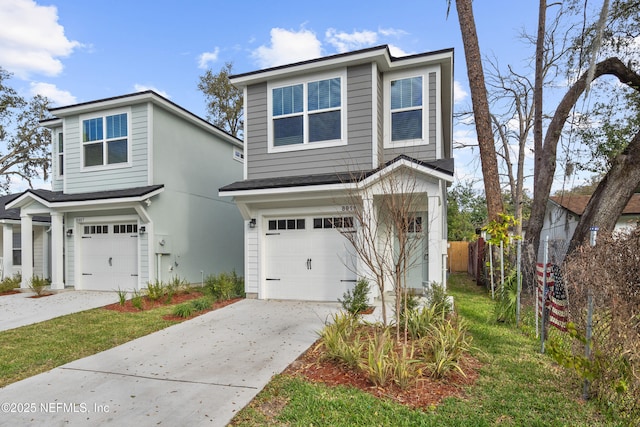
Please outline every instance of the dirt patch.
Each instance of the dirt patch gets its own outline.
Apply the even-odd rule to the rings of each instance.
[[[481,364],[477,359],[467,356],[460,363],[462,370],[466,373],[466,377],[456,372],[443,379],[438,380],[425,377],[420,379],[413,385],[404,389],[394,384],[383,387],[373,386],[364,373],[323,358],[323,354],[316,343],[295,361],[283,372],[288,375],[303,377],[312,382],[324,383],[329,386],[351,386],[373,395],[378,398],[389,399],[406,406],[414,409],[418,408],[428,410],[438,405],[445,397],[464,397],[464,389],[476,381]]]

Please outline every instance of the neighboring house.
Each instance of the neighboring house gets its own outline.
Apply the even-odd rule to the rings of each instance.
[[[35,272],[31,267],[34,242],[31,238],[36,216],[48,216],[51,220],[51,286],[54,290],[69,287],[95,290],[140,289],[157,280],[168,281],[175,277],[199,284],[206,275],[243,268],[242,230],[243,221],[231,201],[222,198],[216,193],[219,186],[242,177],[242,142],[152,91],[147,91],[117,97],[51,109],[54,118],[41,123],[52,131],[52,190],[28,190],[6,204],[7,209],[20,209],[23,287]]]
[[[416,186],[410,230],[421,242],[421,252],[409,273],[409,286],[420,289],[425,282],[446,282],[446,187],[453,179],[452,138],[453,78],[453,53],[452,49],[393,58],[386,45],[233,76],[230,81],[244,91],[245,113],[245,179],[220,188],[220,195],[233,197],[245,221],[245,286],[247,294],[256,298],[319,300],[337,301],[362,276],[371,276],[346,239],[334,228],[348,228],[357,233],[359,226],[350,214],[355,208],[353,193],[363,194],[356,207],[373,219],[385,191],[380,191],[382,181],[409,171]],[[372,284],[372,297],[378,287]],[[390,224],[380,224],[381,230]]]
[[[551,196],[548,201],[541,236],[541,241],[543,244],[548,236],[550,249],[550,256],[554,257],[556,262],[561,262],[564,258],[568,245],[576,229],[582,215],[590,199],[591,195],[568,195],[564,196]],[[640,220],[640,192],[633,195],[623,211],[615,226],[615,230],[620,230],[637,225]],[[542,244],[539,256],[542,259],[544,248]]]
[[[0,279],[17,275],[22,273],[22,240],[20,223],[21,223],[20,213],[18,209],[5,209],[5,204],[10,201],[16,198],[18,194],[0,196],[0,222],[2,226],[0,233],[0,240],[2,248],[2,257],[0,260]],[[33,265],[33,275],[45,278],[50,278],[50,218],[45,216],[38,216],[33,218],[33,255],[32,259]]]

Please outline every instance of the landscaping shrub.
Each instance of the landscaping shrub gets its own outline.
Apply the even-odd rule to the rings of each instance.
[[[131,300],[132,306],[138,309],[138,310],[142,310],[143,308],[143,295],[138,290],[134,290],[133,293]]]
[[[390,354],[394,351],[394,341],[388,328],[384,328],[372,335],[368,340],[366,352],[366,357],[364,361],[360,363],[360,367],[367,375],[370,381],[376,386],[384,387],[393,378],[394,366],[390,358]]]
[[[370,289],[370,285],[366,279],[362,278],[356,284],[353,291],[349,290],[343,294],[343,299],[338,299],[344,309],[352,315],[357,315],[364,311],[369,307],[368,302],[368,294]]]
[[[199,298],[191,301],[191,306],[193,307],[194,311],[201,311],[210,309],[212,306],[211,300],[207,297],[202,297],[204,298]]]
[[[189,317],[194,313],[194,309],[192,304],[190,303],[183,303],[175,306],[173,310],[173,314],[176,316],[184,318],[188,318]]]
[[[445,288],[443,285],[433,281],[430,285],[425,287],[425,296],[428,302],[428,305],[433,308],[436,314],[448,314],[453,311],[453,307],[451,297],[447,293]]]
[[[364,344],[360,340],[357,334],[358,321],[352,316],[345,313],[337,313],[332,316],[332,322],[325,325],[320,334],[327,358],[343,363],[354,368],[358,366]]]
[[[36,293],[36,295],[40,296],[43,295],[45,291],[47,286],[49,285],[49,281],[47,279],[39,277],[40,276],[33,276],[29,282],[29,286],[32,291]]]
[[[494,313],[497,321],[511,324],[515,323],[516,318],[517,298],[517,279],[514,271],[505,278],[503,283],[499,285],[496,295],[496,303],[494,307]]]
[[[119,287],[117,291],[116,290],[118,297],[118,302],[120,306],[124,306],[126,302],[127,292],[126,290],[121,290]]]
[[[156,279],[154,283],[148,282],[147,285],[147,296],[149,300],[154,301],[158,300],[164,296],[166,291],[165,286],[160,280]]]
[[[22,279],[20,274],[15,274],[17,275],[9,276],[5,277],[0,283],[0,292],[4,292],[12,290],[20,287],[21,281]]]
[[[233,270],[231,273],[221,273],[217,275],[208,275],[205,282],[205,288],[207,292],[217,300],[227,300],[236,297],[244,297],[244,283],[243,278],[239,277]]]
[[[465,375],[459,363],[462,356],[471,350],[471,338],[467,333],[467,325],[465,321],[454,316],[437,323],[433,324],[429,334],[422,340],[427,350],[427,362],[432,374],[436,378],[442,378],[454,370]]]

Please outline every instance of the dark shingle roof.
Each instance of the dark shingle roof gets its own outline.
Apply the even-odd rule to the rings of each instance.
[[[19,209],[15,208],[9,209],[5,209],[5,204],[13,200],[21,194],[9,194],[11,195],[0,196],[0,220],[11,220],[20,221],[20,213]],[[34,216],[33,219],[34,221],[43,222],[50,222],[50,217],[44,216]]]
[[[416,160],[405,155],[400,155],[382,166],[373,170],[349,172],[319,174],[298,176],[290,176],[239,181],[220,188],[220,191],[235,191],[265,189],[276,188],[299,187],[318,185],[324,185],[354,182],[358,182],[368,177],[400,160],[407,160],[421,166],[453,176],[454,167],[454,163],[453,159],[442,159],[428,162]]]
[[[24,193],[31,193],[44,200],[51,203],[72,202],[76,202],[98,200],[103,200],[134,197],[140,197],[155,191],[164,187],[164,185],[153,185],[151,186],[138,187],[119,190],[103,191],[66,194],[60,191],[54,191],[41,189],[33,190],[28,190]]]

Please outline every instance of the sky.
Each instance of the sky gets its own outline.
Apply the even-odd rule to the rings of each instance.
[[[454,4],[447,16],[447,0],[363,1],[326,0],[319,2],[246,0],[242,2],[206,0],[114,0],[104,1],[52,0],[0,0],[0,66],[14,74],[10,85],[27,97],[39,94],[46,96],[58,107],[152,89],[200,117],[206,117],[205,97],[197,89],[199,78],[209,68],[217,72],[228,62],[232,62],[234,74],[385,44],[389,45],[393,56],[455,48],[455,89],[456,111],[469,108],[470,100],[461,35]],[[473,2],[480,47],[484,55],[498,58],[501,65],[525,66],[533,51],[518,38],[523,29],[531,33],[535,31],[538,1],[486,0]],[[457,180],[481,179],[477,150],[454,150]],[[456,125],[453,142],[470,142],[474,140],[472,128]]]

